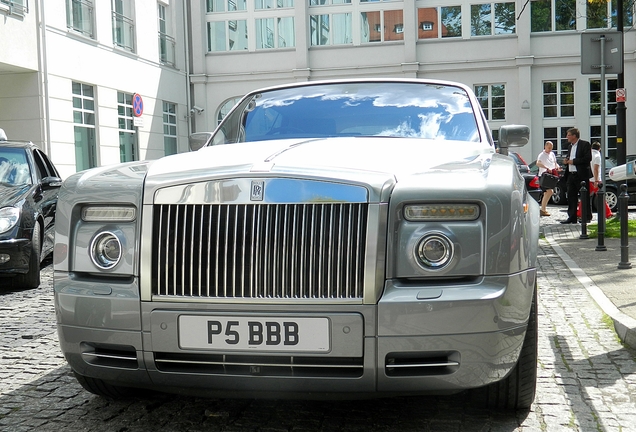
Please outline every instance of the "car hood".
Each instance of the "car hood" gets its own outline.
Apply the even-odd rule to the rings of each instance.
[[[158,160],[149,167],[146,184],[159,187],[163,183],[177,183],[183,180],[193,182],[211,176],[268,177],[282,175],[291,177],[300,176],[374,185],[380,188],[388,182],[398,182],[407,177],[434,171],[454,171],[458,169],[479,170],[493,157],[493,151],[490,146],[475,142],[445,141],[381,137],[359,138],[334,138],[303,140],[286,140],[211,146],[203,148],[195,152],[180,154]]]
[[[23,199],[30,189],[30,185],[14,186],[8,186],[0,184],[0,207],[9,206],[15,206],[19,201]]]

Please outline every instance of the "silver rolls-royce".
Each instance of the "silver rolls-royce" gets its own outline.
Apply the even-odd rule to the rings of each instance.
[[[529,407],[534,398],[537,361],[536,263],[539,227],[538,205],[528,194],[514,161],[505,155],[508,147],[528,142],[527,126],[502,126],[497,149],[482,110],[470,88],[457,83],[427,80],[376,79],[307,82],[258,90],[243,97],[212,134],[197,134],[193,151],[156,160],[96,168],[70,176],[61,187],[57,211],[54,264],[57,323],[61,349],[80,383],[90,392],[115,398],[136,387],[194,395],[237,397],[358,397],[419,394],[447,394],[480,387],[489,406],[512,409]]]

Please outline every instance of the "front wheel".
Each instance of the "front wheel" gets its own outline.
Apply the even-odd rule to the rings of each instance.
[[[610,188],[606,188],[605,197],[605,199],[608,205],[613,213],[617,211],[618,209],[618,195],[616,191]]]
[[[503,380],[492,384],[486,387],[486,405],[490,408],[514,410],[517,409],[530,409],[535,396],[537,375],[538,336],[537,289],[535,284],[535,289],[530,312],[526,333],[520,355],[517,363],[508,376]]]
[[[564,204],[566,201],[565,192],[564,188],[557,184],[553,189],[553,194],[550,199],[551,199],[552,203],[556,205]]]
[[[18,288],[31,289],[40,287],[40,261],[41,249],[40,228],[39,223],[36,222],[34,226],[32,235],[30,257],[28,270],[26,274],[20,274],[16,276],[15,281]]]

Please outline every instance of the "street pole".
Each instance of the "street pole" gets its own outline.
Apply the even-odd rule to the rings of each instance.
[[[617,131],[616,141],[617,151],[616,157],[618,166],[626,163],[627,146],[626,137],[626,107],[624,99],[621,97],[621,101],[617,101],[616,123]],[[619,31],[621,39],[624,39],[623,28],[624,17],[623,8],[623,0],[617,0],[617,31]],[[617,78],[617,88],[622,89],[624,88],[624,75],[622,69]],[[620,53],[621,57],[624,56],[624,53]],[[606,153],[603,158],[607,156]]]
[[[601,159],[601,165],[600,170],[601,174],[602,184],[598,194],[600,197],[598,200],[599,203],[604,203],[606,190],[605,185],[605,155],[607,155],[607,145],[605,125],[606,105],[606,89],[605,74],[606,70],[605,53],[605,35],[601,35],[599,39],[600,41],[600,63],[601,75],[600,79],[601,83],[601,146],[602,150]],[[595,251],[606,251],[607,249],[604,244],[605,230],[605,212],[600,210],[599,211],[597,238],[598,242]],[[584,215],[583,210],[581,215]]]

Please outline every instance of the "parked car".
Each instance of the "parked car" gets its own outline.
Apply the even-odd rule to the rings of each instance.
[[[528,165],[524,159],[520,154],[516,152],[510,151],[509,155],[514,159],[521,174],[524,179],[528,192],[537,202],[541,202],[543,192],[540,186],[539,179],[536,173],[531,172]]]
[[[619,197],[621,193],[620,185],[627,184],[627,192],[629,196],[628,203],[630,205],[636,205],[636,179],[629,179],[618,181],[610,180],[609,173],[610,169],[616,166],[616,161],[611,158],[606,158],[605,163],[605,199],[612,212],[617,212],[619,205]],[[596,199],[593,197],[593,208],[596,212]],[[629,162],[636,159],[636,157],[630,159],[631,155],[627,155],[627,161]]]
[[[209,396],[284,397],[358,397],[458,392],[483,387],[488,405],[503,408],[529,408],[534,397],[537,368],[537,258],[539,229],[539,206],[529,195],[513,159],[497,152],[479,103],[469,86],[443,81],[408,79],[354,79],[297,83],[253,91],[245,96],[206,139],[198,136],[202,149],[149,162],[134,162],[75,174],[66,180],[60,192],[54,265],[54,285],[58,332],[62,351],[79,382],[92,393],[115,398],[133,387]],[[502,126],[499,135],[500,148],[528,142],[529,127]]]
[[[40,264],[42,259],[52,252],[54,231],[55,215],[58,192],[62,182],[56,169],[45,154],[35,145],[29,142],[9,141],[1,140],[0,145],[0,277],[12,276],[15,287],[24,288],[34,288],[40,285]]]

